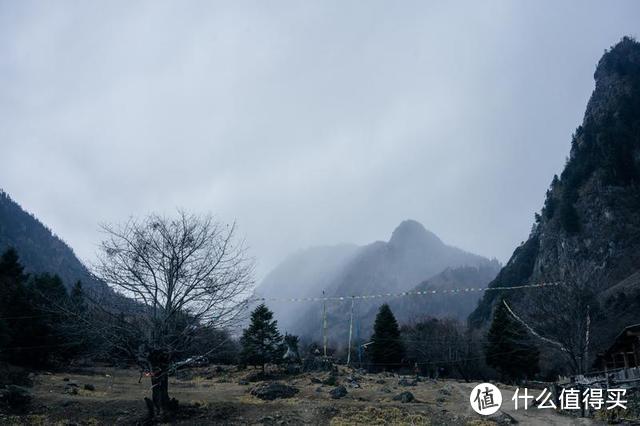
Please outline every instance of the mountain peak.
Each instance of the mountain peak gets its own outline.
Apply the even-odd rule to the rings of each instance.
[[[598,63],[594,76],[597,83],[610,77],[618,76],[618,78],[630,76],[637,74],[640,67],[640,43],[631,37],[625,36],[618,43],[607,50]]]
[[[444,244],[436,235],[429,231],[420,223],[414,220],[407,219],[403,221],[397,226],[393,232],[389,244],[400,246],[415,245],[417,244],[422,245],[442,245]]]

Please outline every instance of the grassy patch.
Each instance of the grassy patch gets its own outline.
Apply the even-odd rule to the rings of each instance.
[[[409,413],[396,407],[388,407],[380,408],[369,406],[363,409],[353,407],[343,410],[336,416],[331,419],[330,426],[363,425],[385,425],[389,424],[400,425],[430,425],[430,421],[428,417],[422,414],[416,413]]]

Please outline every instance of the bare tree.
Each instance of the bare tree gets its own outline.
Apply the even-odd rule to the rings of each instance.
[[[121,225],[102,227],[107,237],[101,244],[99,258],[94,268],[95,274],[119,293],[136,301],[135,305],[115,315],[113,310],[102,315],[111,324],[102,327],[102,331],[120,351],[134,357],[143,370],[150,372],[152,385],[152,401],[146,400],[151,412],[161,413],[172,406],[168,392],[168,376],[171,366],[190,343],[200,326],[223,328],[234,324],[244,310],[246,297],[252,285],[253,261],[247,257],[243,242],[236,240],[235,224],[227,225],[217,222],[210,216],[197,216],[180,211],[174,219],[153,214],[141,220],[132,219]]]
[[[562,284],[550,287],[543,290],[531,291],[525,296],[512,304],[504,302],[513,317],[520,322],[545,346],[558,350],[560,355],[566,358],[569,371],[573,374],[582,374],[588,370],[593,355],[590,350],[593,346],[592,332],[592,322],[599,318],[599,305],[592,286],[583,280],[579,281],[566,279]]]
[[[478,337],[454,319],[446,318],[440,319],[430,318],[402,328],[403,339],[407,348],[408,359],[420,365],[423,372],[432,375],[443,373],[450,376],[458,376],[469,382],[474,377],[478,377],[482,375],[483,358]]]
[[[594,345],[593,330],[594,325],[601,317],[596,288],[597,283],[592,276],[595,267],[587,267],[577,262],[565,261],[562,271],[555,276],[561,276],[557,285],[539,289],[532,289],[519,298],[511,298],[506,305],[512,316],[526,327],[537,338],[541,344],[558,351],[559,355],[566,358],[569,372],[573,374],[582,374],[588,371],[594,354],[593,349]],[[547,282],[554,281],[548,277]]]

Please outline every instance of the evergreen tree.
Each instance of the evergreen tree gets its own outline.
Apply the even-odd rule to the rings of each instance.
[[[526,328],[511,316],[504,303],[500,302],[497,306],[491,326],[487,336],[487,343],[485,354],[487,364],[500,372],[505,380],[518,380],[526,378],[532,378],[539,370],[539,350],[530,340]]]
[[[263,372],[267,363],[280,362],[283,350],[282,343],[282,338],[277,328],[277,321],[273,319],[273,314],[264,304],[260,304],[251,314],[251,322],[248,328],[244,330],[241,339],[241,359],[245,364],[257,366],[261,364]]]
[[[22,282],[26,281],[27,276],[24,272],[24,267],[20,264],[19,260],[19,256],[14,248],[8,248],[0,257],[0,273],[4,277],[13,277],[18,280]]]
[[[38,365],[46,364],[52,360],[68,359],[72,354],[72,348],[73,344],[68,337],[67,332],[69,319],[63,313],[67,308],[69,300],[65,286],[58,275],[41,274],[36,276],[29,282],[28,289],[32,308],[39,321],[31,323],[31,330],[30,345],[35,347],[29,351],[30,363]]]
[[[30,303],[26,285],[28,277],[19,261],[18,254],[13,248],[9,248],[0,257],[0,319],[0,342],[4,349],[0,354],[5,360],[16,364],[20,364],[27,360],[23,356],[21,347],[30,344],[33,326],[38,323],[38,319]]]
[[[0,258],[0,318],[5,318],[12,317],[19,312],[20,306],[16,306],[18,294],[23,292],[23,286],[27,276],[24,274],[22,265],[19,262],[17,253],[12,247],[4,252]]]
[[[402,341],[398,324],[390,308],[387,304],[383,304],[380,308],[375,320],[374,327],[374,333],[371,338],[372,342],[370,346],[370,354],[374,367],[378,367],[384,369],[394,369],[400,367],[405,354],[405,348]]]
[[[20,263],[17,252],[13,249],[8,249],[0,258],[0,343],[3,349],[0,353],[2,359],[13,364],[40,367],[46,365],[55,358],[69,358],[71,345],[64,331],[67,324],[61,313],[68,299],[65,287],[58,276],[45,274],[29,277]]]
[[[35,276],[30,285],[30,289],[32,292],[35,299],[34,301],[37,307],[44,311],[49,311],[60,312],[60,308],[66,305],[68,301],[68,296],[67,291],[62,281],[58,275],[51,275],[46,273]]]
[[[28,277],[24,272],[24,269],[20,263],[17,252],[12,247],[4,252],[0,258],[0,318],[14,317],[26,315],[20,311],[25,308],[24,304],[28,303],[24,286]]]
[[[70,292],[69,299],[70,305],[73,312],[79,315],[84,314],[87,310],[87,308],[82,282],[78,280],[74,285]]]

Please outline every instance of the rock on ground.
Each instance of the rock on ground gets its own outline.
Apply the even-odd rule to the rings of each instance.
[[[397,401],[401,401],[403,403],[408,403],[416,401],[414,396],[411,392],[405,391],[393,397],[393,400]]]
[[[300,391],[297,388],[277,382],[270,382],[268,383],[263,383],[256,386],[251,389],[250,394],[264,400],[272,400],[282,398],[288,398],[292,397]]]
[[[500,410],[499,411],[487,417],[489,419],[497,423],[497,425],[509,425],[518,423],[518,421],[516,420],[510,415]]]
[[[329,392],[331,396],[331,398],[336,399],[342,398],[342,397],[346,396],[348,392],[347,391],[345,387],[341,385],[336,387]]]
[[[405,378],[403,378],[399,380],[398,384],[401,386],[416,386],[417,384],[418,383],[414,380],[409,380]]]

